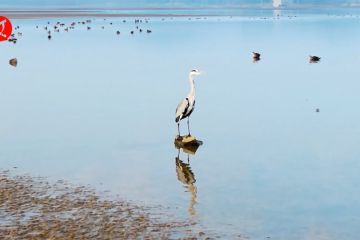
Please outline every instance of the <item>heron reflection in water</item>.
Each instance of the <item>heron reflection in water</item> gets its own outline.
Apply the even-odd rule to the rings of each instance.
[[[178,180],[183,184],[186,189],[186,192],[189,192],[191,195],[190,201],[188,209],[189,214],[192,216],[196,215],[195,204],[196,204],[197,196],[197,188],[195,184],[196,181],[194,172],[191,169],[189,156],[190,154],[195,155],[195,154],[197,150],[200,145],[180,146],[175,143],[175,145],[178,150],[178,154],[176,158],[175,157],[176,167],[176,171]],[[187,153],[187,163],[180,159],[180,149],[182,149],[184,153]]]

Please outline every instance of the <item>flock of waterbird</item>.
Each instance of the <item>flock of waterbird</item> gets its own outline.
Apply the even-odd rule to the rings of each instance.
[[[53,37],[52,33],[57,33],[61,31],[68,32],[76,28],[76,26],[86,25],[86,30],[90,30],[93,28],[91,26],[92,20],[90,19],[79,21],[74,21],[67,24],[63,22],[57,21],[54,25],[49,20],[43,28],[47,32],[47,37],[50,41]],[[133,20],[135,24],[135,29],[128,32],[132,35],[137,32],[141,33],[144,32],[148,33],[152,33],[152,30],[148,29],[142,29],[139,25],[143,23],[149,23],[150,18],[146,18],[142,19],[135,19]],[[18,38],[22,36],[22,32],[17,31],[17,33],[13,33],[7,41],[17,44]],[[252,52],[253,56],[253,62],[257,62],[261,60],[261,54],[257,52]],[[316,63],[320,61],[320,57],[311,55],[310,54],[309,59],[309,63]],[[108,21],[105,17],[103,20],[103,24],[101,25],[101,29],[105,29],[106,24],[114,25],[113,21]],[[115,32],[116,36],[121,34],[120,30],[116,30]],[[13,30],[19,30],[20,26],[17,25]],[[127,20],[123,19],[121,23],[127,23]],[[39,29],[39,25],[36,25],[36,29]],[[160,20],[165,21],[165,17]],[[193,18],[188,18],[189,21]],[[198,17],[197,20],[202,18]],[[287,16],[290,18],[293,16]],[[204,19],[208,19],[205,16]],[[279,18],[279,15],[276,17]]]
[[[78,21],[74,21],[70,23],[67,24],[63,22],[58,21],[54,24],[48,20],[44,27],[42,25],[43,30],[47,33],[47,37],[50,41],[53,37],[54,33],[58,33],[62,31],[64,32],[68,32],[75,29],[77,25],[78,26],[86,26],[87,31],[92,29],[91,25],[92,21],[91,19],[85,19],[87,20]],[[146,19],[134,19],[135,27],[134,29],[129,32],[132,35],[136,33],[137,32],[141,33],[143,32],[148,34],[153,32],[149,29],[143,29],[140,25],[143,23],[147,23],[149,22],[149,18],[144,18]],[[16,44],[20,36],[21,37],[22,36],[22,32],[18,31],[15,33],[11,34],[11,35],[8,40],[8,41],[13,43]],[[104,21],[102,25],[101,24],[101,29],[105,29],[106,24],[112,25],[116,25],[111,21],[109,21],[105,18],[102,20]],[[119,35],[121,34],[120,30],[116,30],[114,34]],[[15,30],[19,30],[21,26],[17,26],[13,29]],[[127,20],[123,19],[121,23],[127,23]],[[36,29],[41,29],[40,25],[36,25]]]

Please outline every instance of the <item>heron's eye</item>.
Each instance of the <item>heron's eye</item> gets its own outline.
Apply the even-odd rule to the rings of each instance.
[[[192,72],[197,72],[197,70],[192,70]]]

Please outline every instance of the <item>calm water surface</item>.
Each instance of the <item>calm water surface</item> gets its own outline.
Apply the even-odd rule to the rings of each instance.
[[[49,20],[13,20],[23,34],[16,45],[9,43],[0,43],[0,162],[2,170],[17,167],[16,172],[68,180],[75,183],[88,184],[141,204],[165,206],[177,216],[196,220],[207,230],[225,238],[241,235],[254,239],[358,239],[360,232],[360,160],[360,111],[358,107],[360,100],[360,18],[356,16],[300,16],[289,19],[286,14],[279,19],[261,19],[257,17],[214,17],[205,19],[171,18],[153,18],[147,23],[139,24],[142,29],[152,29],[152,34],[138,33],[132,19],[94,19],[88,32],[84,24],[69,32],[53,33],[51,42],[43,28]],[[182,151],[177,162],[178,151],[174,146],[174,138],[177,132],[174,113],[178,103],[188,92],[187,72],[194,68],[203,69],[206,73],[196,79],[197,107],[191,118],[192,134],[204,142],[194,155],[190,153],[187,167],[188,154]],[[309,53],[321,56],[321,62],[312,65],[308,62]],[[261,61],[252,63],[251,51],[262,53]],[[8,65],[8,59],[18,57],[18,68]],[[181,175],[182,171],[187,171],[189,185]],[[181,123],[181,132],[186,134],[186,122]],[[80,19],[64,19],[67,24]],[[50,19],[52,24],[59,19]]]

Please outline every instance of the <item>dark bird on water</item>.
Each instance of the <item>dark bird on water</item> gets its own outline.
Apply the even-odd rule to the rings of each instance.
[[[260,60],[260,58],[261,54],[256,52],[252,52],[253,56],[253,62],[256,62]]]
[[[321,58],[317,56],[309,55],[309,62],[312,63],[316,63],[316,62],[320,61]]]
[[[253,62],[261,61],[260,60],[260,53],[254,52],[253,53]]]
[[[253,54],[253,58],[260,58],[261,54],[256,52],[252,52]]]
[[[178,134],[180,137],[180,132],[179,125],[181,120],[188,117],[187,121],[188,129],[188,133],[190,136],[189,119],[189,117],[193,111],[195,107],[195,86],[194,77],[199,75],[202,73],[198,70],[191,70],[189,74],[190,91],[185,99],[182,100],[178,105],[176,109],[176,115],[175,122],[177,123],[178,129]]]

